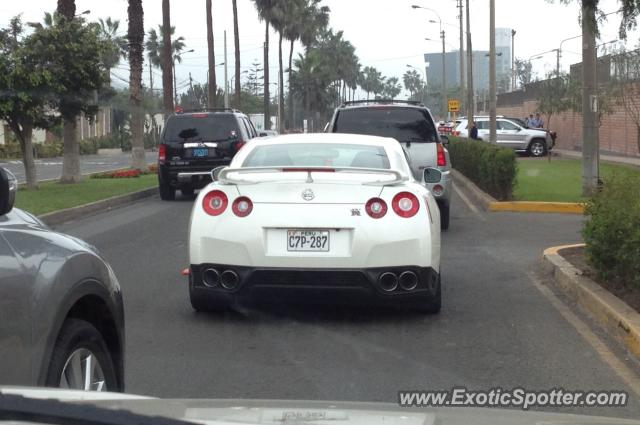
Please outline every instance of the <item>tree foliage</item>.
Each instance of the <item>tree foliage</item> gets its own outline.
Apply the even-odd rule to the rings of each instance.
[[[531,83],[533,78],[532,67],[531,61],[527,61],[522,59],[516,58],[514,63],[516,79],[518,84],[522,89],[527,84]]]

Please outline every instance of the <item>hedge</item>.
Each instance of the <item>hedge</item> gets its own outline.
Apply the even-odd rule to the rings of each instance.
[[[60,142],[56,142],[52,143],[33,143],[36,153],[36,158],[51,158],[63,156],[63,144]],[[0,159],[22,159],[22,152],[19,143],[7,143],[0,146]],[[83,155],[98,154],[98,143],[96,140],[88,139],[79,142],[80,154]]]
[[[609,282],[617,283],[632,288],[640,288],[640,175],[614,175],[610,178],[605,180],[601,191],[588,201],[585,212],[588,217],[583,229],[583,235],[586,245],[586,254],[588,262],[594,267],[599,278]]]
[[[456,137],[449,137],[448,149],[453,167],[475,183],[480,188],[500,201],[513,199],[513,189],[516,183],[517,167],[516,155],[513,150],[499,147],[489,143]]]

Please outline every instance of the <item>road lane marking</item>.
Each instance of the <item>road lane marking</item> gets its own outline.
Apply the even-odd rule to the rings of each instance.
[[[549,300],[552,305],[576,330],[588,343],[596,352],[600,357],[633,391],[636,395],[640,397],[640,377],[614,354],[598,336],[592,331],[588,325],[572,312],[570,308],[561,300],[544,284],[531,272],[527,274],[537,289]]]

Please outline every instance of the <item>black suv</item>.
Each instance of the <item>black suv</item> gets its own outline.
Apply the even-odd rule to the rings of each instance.
[[[205,110],[177,112],[167,119],[161,137],[161,143],[158,150],[158,177],[160,197],[164,200],[174,200],[176,188],[185,196],[192,196],[195,189],[199,189],[207,185],[211,180],[210,172],[216,167],[229,164],[231,160],[246,142],[258,136],[256,129],[247,116],[239,111],[231,109],[209,109]]]

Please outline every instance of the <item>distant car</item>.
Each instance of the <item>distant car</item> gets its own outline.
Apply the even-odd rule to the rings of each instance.
[[[274,130],[260,130],[259,133],[259,137],[274,137],[279,135],[278,131]]]
[[[519,118],[507,117],[507,119],[511,120],[518,124],[519,125],[524,128],[529,128],[525,120]],[[543,130],[545,131],[551,136],[554,146],[557,138],[557,132],[555,131],[541,128],[537,130]]]
[[[238,151],[250,140],[259,136],[254,126],[246,115],[236,110],[223,108],[192,111],[179,111],[168,118],[161,135],[161,140],[158,150],[158,180],[160,197],[164,200],[174,200],[177,188],[186,196],[192,196],[195,190],[206,186],[210,181],[210,172],[215,167],[228,164]]]
[[[427,186],[434,195],[440,208],[442,229],[448,229],[450,221],[450,210],[453,187],[451,173],[451,163],[448,152],[445,146],[449,139],[439,135],[434,121],[429,109],[419,102],[391,100],[373,100],[365,101],[346,102],[336,109],[327,131],[331,133],[339,133],[360,134],[394,138],[401,143],[406,153],[415,178]],[[440,181],[433,183],[425,183],[423,177],[424,169],[428,167],[436,167],[442,172]]]
[[[544,156],[554,147],[554,140],[550,133],[543,129],[532,129],[523,126],[515,120],[502,117],[498,117],[496,121],[497,140],[497,144],[503,147],[512,149],[518,152],[522,152],[534,157],[539,157]],[[478,137],[487,143],[489,141],[490,123],[490,117],[476,117],[475,122],[478,129]],[[463,137],[468,137],[468,123],[467,119],[460,119],[453,133]]]
[[[439,312],[441,303],[440,250],[440,217],[436,202],[430,191],[414,179],[402,148],[396,140],[381,137],[321,133],[283,136],[255,140],[238,153],[229,167],[214,170],[214,182],[201,191],[192,212],[189,239],[190,273],[189,295],[193,308],[200,311],[225,309],[247,300],[278,302],[289,297],[306,302],[342,303],[347,302],[403,306],[429,313]],[[435,167],[422,170],[431,180],[440,179],[441,172]]]
[[[120,286],[111,268],[95,249],[81,240],[52,231],[37,218],[26,212],[13,208],[17,184],[10,172],[0,167],[0,360],[0,385],[50,386],[83,390],[124,391],[124,311]]]

